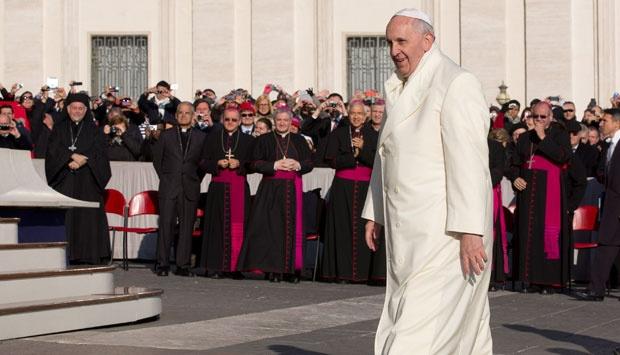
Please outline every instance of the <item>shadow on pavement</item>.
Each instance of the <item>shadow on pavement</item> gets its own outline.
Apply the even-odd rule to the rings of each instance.
[[[275,354],[288,355],[326,355],[328,354],[318,352],[310,351],[287,345],[270,345],[268,348],[269,350],[274,351]]]
[[[552,353],[565,355],[598,354],[615,354],[614,350],[620,349],[620,343],[590,336],[577,334],[561,331],[546,329],[542,329],[524,325],[510,324],[505,324],[504,327],[513,330],[522,332],[538,334],[551,340],[575,344],[582,347],[587,351],[583,352],[572,349],[552,348],[546,350]]]

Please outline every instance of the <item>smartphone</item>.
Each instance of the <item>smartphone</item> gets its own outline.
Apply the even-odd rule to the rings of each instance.
[[[46,81],[46,85],[51,89],[55,89],[58,88],[58,84],[59,82],[58,78],[54,77],[48,77]]]

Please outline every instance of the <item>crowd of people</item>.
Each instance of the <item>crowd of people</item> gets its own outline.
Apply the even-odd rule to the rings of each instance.
[[[313,229],[319,228],[325,246],[319,267],[323,279],[341,282],[382,282],[385,277],[385,251],[382,247],[376,252],[367,248],[361,215],[372,170],[378,134],[385,113],[385,104],[376,91],[359,92],[347,104],[338,93],[318,92],[308,89],[289,94],[277,85],[266,85],[262,94],[255,99],[246,90],[238,89],[218,98],[212,89],[197,91],[193,102],[180,100],[174,96],[168,83],[162,80],[147,90],[136,100],[120,95],[116,87],[107,87],[98,97],[79,90],[80,83],[71,82],[68,89],[43,87],[35,96],[30,90],[19,94],[21,87],[16,84],[8,91],[3,88],[1,110],[10,126],[9,137],[3,147],[32,150],[34,158],[45,158],[46,176],[50,185],[61,193],[84,200],[104,202],[106,185],[111,175],[109,161],[151,161],[159,178],[159,227],[155,273],[165,277],[171,270],[171,246],[175,246],[174,273],[183,276],[193,275],[194,267],[201,267],[209,277],[244,277],[241,272],[261,270],[272,281],[298,282],[302,272],[306,229],[303,219],[314,220]],[[70,260],[74,263],[102,264],[110,258],[111,252],[107,237],[107,219],[104,210],[75,208],[66,217]],[[337,171],[325,208],[305,208],[301,180],[314,167],[331,167]],[[197,208],[204,209],[204,236],[197,263],[192,265],[192,234],[195,225]],[[261,173],[263,177],[256,195],[251,198],[246,178],[249,173]],[[212,175],[205,201],[201,201],[200,184],[206,174]]]
[[[385,279],[385,251],[381,243],[371,251],[364,236],[364,221],[361,216],[373,167],[379,131],[385,114],[385,103],[376,91],[357,92],[347,103],[340,94],[302,89],[290,95],[280,86],[268,84],[256,99],[247,90],[236,89],[219,98],[212,89],[198,90],[192,102],[176,99],[168,82],[160,81],[136,100],[120,95],[116,87],[107,87],[98,97],[79,91],[79,83],[71,82],[69,89],[44,87],[35,95],[15,83],[9,91],[0,84],[0,147],[31,150],[34,157],[46,159],[46,173],[50,185],[61,192],[80,199],[103,202],[106,184],[110,177],[109,160],[152,162],[160,180],[159,193],[160,223],[155,272],[163,276],[170,272],[170,246],[175,245],[175,274],[191,276],[194,265],[204,268],[209,276],[243,278],[242,272],[261,270],[273,281],[299,281],[303,260],[304,218],[315,211],[303,211],[301,177],[316,167],[331,167],[336,173],[321,216],[309,217],[320,220],[323,245],[320,274],[324,280],[343,282],[371,282]],[[524,109],[516,99],[490,109],[489,159],[494,195],[494,215],[495,239],[491,289],[504,288],[507,280],[521,281],[525,291],[553,292],[569,283],[572,217],[584,195],[588,178],[604,182],[616,131],[608,127],[620,121],[620,97],[613,96],[610,109],[603,109],[593,101],[579,118],[574,103],[553,98],[534,100]],[[110,258],[105,212],[77,208],[67,216],[71,261],[99,264]],[[204,209],[204,236],[197,265],[191,264],[192,236],[197,208]],[[503,214],[500,182],[509,178],[515,193],[514,217]],[[245,175],[256,172],[264,175],[256,195],[251,198]],[[206,200],[200,202],[200,183],[206,173],[212,176]],[[597,272],[608,274],[609,265]]]
[[[544,294],[553,293],[568,286],[571,275],[573,243],[572,227],[575,210],[584,202],[601,208],[601,225],[616,225],[618,216],[614,192],[609,187],[610,178],[617,169],[612,160],[615,144],[619,137],[620,117],[620,100],[615,94],[610,101],[610,108],[603,109],[593,100],[581,117],[577,117],[575,104],[570,101],[558,102],[557,98],[534,100],[524,109],[517,100],[510,100],[500,108],[491,106],[492,129],[489,136],[490,168],[494,189],[494,214],[495,242],[493,256],[494,262],[491,289],[504,288],[507,279],[521,281],[521,290],[525,292],[537,291]],[[620,241],[613,229],[598,233],[598,245],[590,277],[592,284],[588,294],[577,295],[587,300],[602,300],[606,282],[618,250],[617,245]],[[510,179],[516,197],[513,203],[514,215],[506,215],[502,212],[500,183],[503,177]],[[606,190],[605,199],[583,201],[588,184],[601,184],[595,191]],[[513,225],[510,231],[505,226]],[[510,222],[504,218],[514,218]]]

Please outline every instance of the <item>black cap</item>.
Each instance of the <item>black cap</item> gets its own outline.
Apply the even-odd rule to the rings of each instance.
[[[64,103],[66,107],[67,106],[74,102],[80,102],[84,104],[87,108],[90,106],[90,97],[87,95],[83,93],[72,93],[74,94],[69,94],[66,98]]]

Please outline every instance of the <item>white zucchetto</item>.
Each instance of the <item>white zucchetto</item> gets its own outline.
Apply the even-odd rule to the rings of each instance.
[[[406,8],[397,12],[394,16],[403,16],[407,17],[421,20],[427,23],[432,26],[432,21],[429,15],[426,13],[420,10],[413,8]]]

